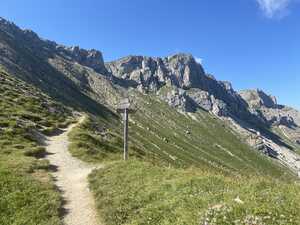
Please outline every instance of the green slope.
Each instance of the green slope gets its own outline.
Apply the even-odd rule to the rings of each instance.
[[[180,113],[170,107],[165,103],[156,99],[155,96],[138,96],[137,100],[138,102],[139,112],[133,116],[133,120],[137,122],[132,127],[132,136],[143,138],[144,149],[152,150],[162,158],[169,162],[182,167],[191,166],[191,165],[201,167],[212,168],[225,172],[247,174],[250,172],[255,172],[277,176],[284,174],[284,170],[276,165],[273,161],[262,155],[261,155],[244,143],[239,135],[227,127],[226,124],[204,111],[200,110],[189,115]]]
[[[300,189],[298,184],[283,182],[276,180],[259,177],[229,177],[218,173],[206,172],[196,169],[185,170],[164,168],[136,161],[116,163],[98,171],[94,171],[90,176],[91,187],[94,192],[99,212],[107,225],[142,225],[146,224],[175,225],[247,225],[251,224],[266,225],[300,225]]]
[[[192,166],[201,168],[207,170],[212,170],[229,174],[258,174],[275,177],[289,178],[293,176],[288,171],[273,160],[265,156],[258,153],[243,142],[239,135],[232,130],[223,122],[204,111],[200,110],[191,114],[184,114],[175,110],[162,101],[157,99],[157,96],[145,95],[134,92],[130,95],[135,103],[137,109],[136,113],[130,115],[130,123],[129,130],[130,144],[129,149],[131,157],[140,158],[158,165],[180,167],[184,168]],[[71,152],[76,156],[86,161],[90,161],[95,162],[107,159],[120,159],[122,152],[122,133],[121,116],[118,121],[114,118],[109,119],[96,116],[92,116],[88,121],[73,131],[70,136],[73,141],[71,148]]]
[[[45,153],[45,149],[38,144],[38,132],[48,134],[54,132],[61,127],[67,126],[72,120],[72,118],[70,110],[55,102],[32,86],[30,86],[21,81],[16,79],[4,72],[0,68],[0,197],[0,224],[7,225],[13,224],[18,225],[29,224],[27,225],[44,224],[54,225],[61,224],[59,216],[60,214],[61,199],[53,184],[52,180],[48,172],[50,169],[49,162],[41,158]]]

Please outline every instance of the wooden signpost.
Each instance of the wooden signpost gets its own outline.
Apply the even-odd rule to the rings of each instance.
[[[134,112],[134,110],[130,108],[130,103],[128,98],[125,98],[121,100],[117,109],[118,112],[123,114],[124,126],[124,152],[123,156],[124,160],[128,160],[128,114]]]

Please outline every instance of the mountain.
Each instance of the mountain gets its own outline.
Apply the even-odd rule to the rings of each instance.
[[[0,18],[0,64],[3,69],[13,76],[35,87],[52,98],[77,111],[90,112],[92,125],[84,129],[94,129],[93,133],[105,135],[107,143],[111,141],[111,131],[114,137],[121,137],[120,118],[116,111],[117,104],[124,96],[128,96],[137,110],[130,118],[130,150],[137,157],[145,158],[149,160],[157,159],[163,163],[181,167],[196,166],[235,174],[252,172],[274,176],[283,176],[287,171],[280,165],[283,164],[297,174],[300,168],[297,152],[300,148],[299,122],[300,114],[297,110],[284,106],[277,105],[275,99],[260,91],[252,91],[236,92],[230,83],[216,80],[212,75],[206,73],[201,65],[196,61],[192,55],[181,53],[162,58],[158,57],[130,56],[110,62],[105,63],[101,52],[96,50],[87,50],[76,47],[67,47],[41,38],[33,31],[21,29],[12,23]],[[97,151],[90,154],[90,158],[96,157]],[[121,148],[119,141],[115,148]]]
[[[201,65],[196,62],[192,55],[186,54],[177,54],[163,58],[157,58],[137,56],[131,56],[112,62],[106,64],[107,68],[113,76],[126,81],[133,87],[146,92],[158,92],[165,86],[176,89],[177,98],[182,99],[177,105],[172,104],[175,94],[168,92],[164,99],[172,106],[178,107],[187,112],[196,110],[198,106],[208,111],[212,111],[218,116],[226,115],[230,113],[238,115],[238,111],[246,111],[246,105],[234,90],[229,82],[221,82],[216,80],[213,76],[207,75]]]

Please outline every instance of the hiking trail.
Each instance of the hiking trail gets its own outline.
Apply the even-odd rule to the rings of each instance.
[[[82,116],[77,123],[71,125],[60,134],[56,136],[47,137],[46,144],[46,149],[49,154],[48,154],[47,158],[52,166],[56,168],[52,174],[54,177],[56,185],[62,193],[62,195],[64,202],[63,206],[64,214],[63,220],[66,225],[99,225],[100,223],[97,218],[97,216],[94,199],[88,187],[88,182],[87,178],[89,174],[93,169],[102,167],[90,165],[75,158],[68,151],[69,142],[68,135],[71,130],[82,122],[86,118]]]

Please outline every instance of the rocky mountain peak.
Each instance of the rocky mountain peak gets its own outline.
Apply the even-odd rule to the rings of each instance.
[[[173,60],[179,63],[184,64],[196,63],[195,59],[194,59],[193,55],[192,55],[188,53],[178,53],[165,57],[166,60],[170,62]]]
[[[155,90],[159,89],[162,85],[169,84],[175,86],[179,88],[187,89],[193,87],[199,86],[201,82],[201,77],[205,75],[204,71],[201,65],[196,62],[192,55],[188,54],[181,53],[162,58],[158,57],[132,56],[129,56],[106,64],[109,71],[115,76],[122,79],[134,81],[136,85],[148,90]]]
[[[280,126],[280,125],[294,129],[300,125],[300,116],[298,111],[291,108],[278,104],[276,97],[267,94],[263,91],[259,89],[253,90],[245,90],[240,92],[239,94],[244,101],[248,104],[249,111],[259,117],[268,124],[271,125]]]
[[[80,48],[79,46],[67,47],[62,46],[62,48],[55,48],[58,50],[63,50],[64,54],[68,55],[71,59],[72,60],[84,66],[86,66],[92,68],[96,71],[102,74],[106,74],[107,72],[105,67],[102,53],[99,51],[94,49],[88,50]]]
[[[199,63],[197,63],[193,56],[191,54],[179,53],[165,58],[165,60],[171,74],[175,79],[173,79],[174,83],[178,86],[182,88],[186,89],[194,87],[198,87],[201,83],[201,81],[205,75],[204,69],[202,67]]]
[[[0,17],[0,30],[1,30],[7,33],[11,32],[15,34],[17,32],[21,30],[21,29],[12,22],[9,21],[4,19],[5,18]]]
[[[242,91],[239,93],[242,98],[248,103],[251,108],[259,108],[263,107],[270,108],[277,108],[277,101],[276,97],[266,94],[265,92],[259,89],[254,89],[256,90],[246,90]]]

